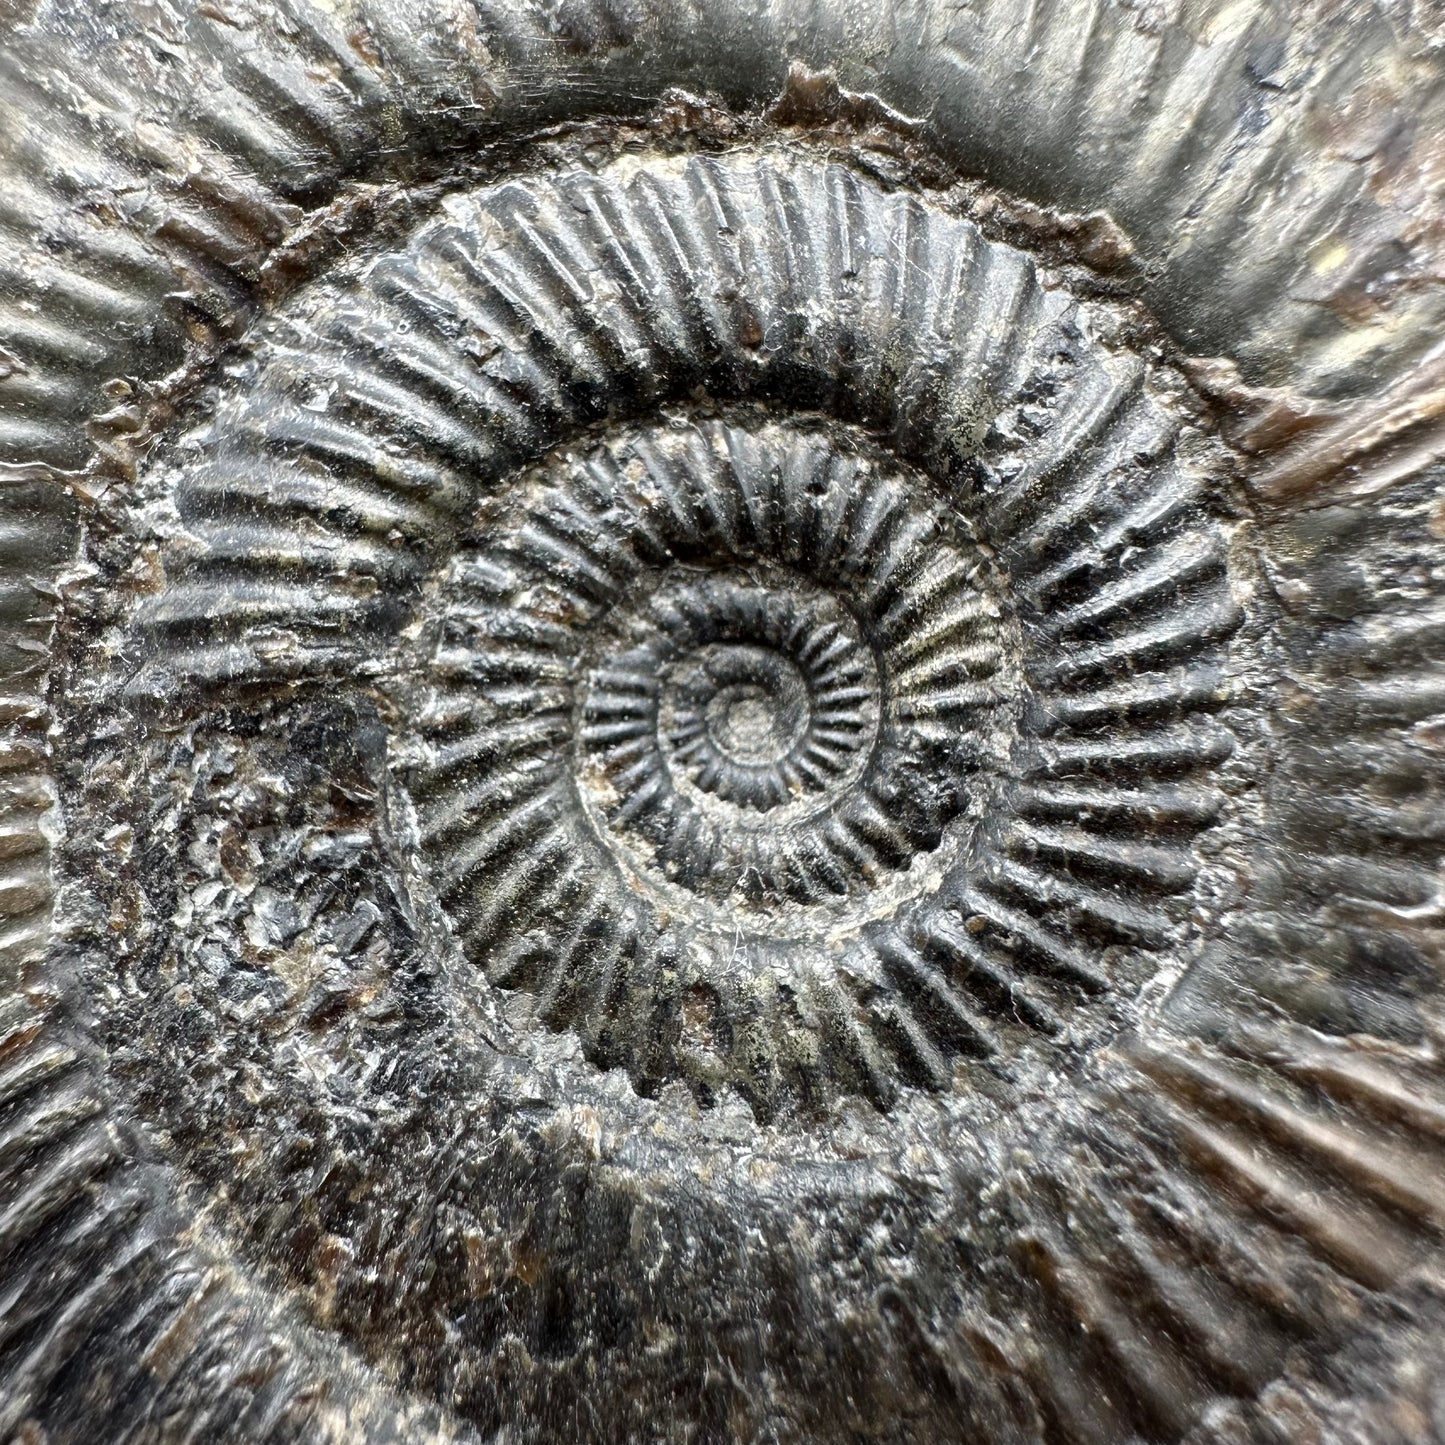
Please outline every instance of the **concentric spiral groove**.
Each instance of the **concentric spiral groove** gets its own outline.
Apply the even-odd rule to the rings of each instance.
[[[830,1439],[1115,1442],[1295,1438],[1347,1396],[1339,1431],[1384,1438],[1363,1378],[1411,1421],[1432,1408],[1407,1347],[1428,1335],[1428,1260],[1445,1235],[1439,860],[1438,341],[1435,243],[1402,197],[1431,195],[1423,50],[1408,59],[1417,104],[1399,108],[1392,18],[1286,44],[1266,5],[1152,13],[1098,4],[845,8],[582,5],[205,4],[193,15],[119,1],[73,23],[113,64],[50,69],[52,5],[0,55],[14,183],[0,199],[0,447],[7,500],[0,966],[38,1005],[0,1005],[0,1436],[127,1439]],[[766,116],[673,92],[647,123],[534,124],[652,105],[661,76],[763,104],[794,54],[840,44],[851,67],[922,123],[800,72]],[[1173,344],[1229,351],[1231,362],[1190,362],[1238,445],[1279,451],[1251,483],[1171,361]],[[938,188],[950,164],[1005,186]],[[46,850],[57,839],[55,927]]]
[[[601,1065],[622,1064],[645,1091],[680,1073],[704,1094],[736,1087],[762,1116],[857,1089],[886,1105],[900,1080],[947,1090],[955,1057],[995,1055],[1014,1030],[1056,1032],[1075,1002],[1110,987],[1101,949],[1160,945],[1171,933],[1169,899],[1191,889],[1212,770],[1231,753],[1230,734],[1207,719],[1228,694],[1221,651],[1242,615],[1228,585],[1228,536],[1198,505],[1216,462],[1204,437],[1182,436],[1166,379],[1108,341],[1111,314],[1043,286],[1030,260],[912,195],[889,193],[850,170],[769,151],[582,171],[453,198],[404,250],[369,264],[354,296],[322,282],[271,323],[247,382],[200,437],[174,495],[184,537],[164,595],[140,608],[150,658],[131,691],[368,669],[419,624],[436,647],[407,665],[422,691],[403,705],[429,741],[413,780],[440,889],[467,952],[503,990],[536,996],[540,1021],[577,1031]],[[724,686],[743,687],[792,741],[760,771],[723,758],[705,716]],[[796,632],[813,626],[855,661],[821,696]],[[674,421],[585,444],[589,423],[682,405]],[[701,393],[756,408],[756,422],[688,419]],[[834,420],[780,431],[769,410],[785,395],[791,408]],[[560,442],[565,448],[531,480],[518,474]],[[1191,807],[1172,802],[1194,779],[1207,794]],[[880,443],[899,458],[899,472],[868,455]]]

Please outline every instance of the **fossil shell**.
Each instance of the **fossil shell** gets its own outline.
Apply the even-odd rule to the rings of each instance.
[[[1441,966],[1442,209],[1445,84],[1424,16],[1228,6],[762,4],[318,4],[212,0],[192,11],[127,3],[4,9],[0,377],[8,723],[0,886],[0,1436],[22,1440],[1162,1441],[1412,1440],[1445,1434],[1445,1100]]]

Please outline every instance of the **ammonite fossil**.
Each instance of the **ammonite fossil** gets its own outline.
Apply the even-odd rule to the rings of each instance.
[[[193,7],[120,1],[1,6],[0,371],[7,746],[0,839],[0,1439],[22,1441],[974,1442],[980,1445],[1445,1440],[1445,1122],[1442,871],[1445,81],[1431,16],[1386,6],[839,3],[214,0]]]

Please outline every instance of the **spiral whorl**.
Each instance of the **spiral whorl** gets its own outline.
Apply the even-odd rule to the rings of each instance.
[[[1323,1390],[1343,1351],[1404,1340],[1418,1263],[1441,1237],[1439,1015],[1426,941],[1439,913],[1430,773],[1439,505],[1418,476],[1369,516],[1269,513],[1249,447],[1294,438],[1268,485],[1277,501],[1332,456],[1373,456],[1351,483],[1376,488],[1438,421],[1427,384],[1347,424],[1344,351],[1299,276],[1366,311],[1321,220],[1338,187],[1248,234],[1312,236],[1252,269],[1223,202],[1188,203],[1179,174],[1228,112],[1139,111],[1098,47],[1154,48],[1152,10],[1065,27],[1050,4],[1017,21],[1021,54],[1078,43],[1089,83],[1031,99],[1029,145],[1068,160],[1026,199],[976,120],[988,95],[1015,121],[1029,67],[917,122],[800,67],[769,110],[669,90],[654,114],[617,118],[646,25],[697,6],[495,6],[523,89],[561,65],[565,124],[509,135],[507,116],[553,117],[547,97],[438,93],[423,135],[370,71],[433,74],[432,41],[490,56],[463,6],[426,38],[337,27],[391,0],[362,0],[300,25],[309,108],[197,99],[235,157],[177,149],[161,202],[127,188],[103,211],[240,286],[175,293],[197,339],[136,433],[118,404],[103,478],[70,472],[85,544],[53,586],[56,717],[19,709],[21,781],[48,769],[63,810],[17,782],[14,856],[27,879],[54,835],[55,921],[34,887],[9,900],[52,952],[25,984],[65,1032],[0,1006],[0,1209],[0,1436],[60,1440],[116,1384],[115,1438],[372,1439],[947,1441],[1009,1445],[1293,1439],[1288,1390]],[[1093,174],[1092,115],[1108,112],[1142,137],[1119,215],[1042,205]],[[1244,361],[1297,348],[1321,402],[1182,352],[1203,334],[1239,337]],[[1240,144],[1199,165],[1242,193],[1299,158]],[[53,1405],[102,1326],[142,1359]],[[1250,90],[1287,91],[1250,21],[1198,55],[1249,55]],[[1216,313],[1289,277],[1292,297],[1220,332]],[[1158,46],[1171,96],[1203,72]],[[70,310],[104,315],[106,295],[81,278]],[[303,141],[339,159],[302,186]],[[179,342],[135,333],[136,357],[171,358]],[[987,176],[953,171],[974,131]],[[1216,253],[1230,263],[1212,300],[1198,278]],[[196,30],[252,22],[226,0]],[[582,99],[579,54],[611,88]],[[948,6],[956,30],[1006,22]],[[16,613],[40,636],[28,577]]]
[[[1228,584],[1226,533],[1200,499],[1220,461],[1169,401],[1171,381],[1110,339],[1120,318],[1044,284],[1030,259],[915,195],[890,192],[842,165],[768,149],[577,171],[454,197],[399,250],[302,294],[277,320],[180,472],[174,498],[188,541],[164,596],[138,612],[150,661],[131,690],[177,678],[191,691],[291,677],[396,674],[397,738],[434,882],[463,950],[504,997],[533,999],[529,1021],[576,1031],[597,1065],[622,1065],[644,1093],[683,1077],[705,1101],[731,1085],[764,1117],[859,1092],[885,1107],[901,1082],[947,1090],[957,1063],[1058,1033],[1075,1005],[1110,988],[1111,947],[1161,944],[1197,870],[1190,840],[1216,813],[1214,771],[1233,745],[1208,717],[1227,697],[1223,659],[1240,614]]]

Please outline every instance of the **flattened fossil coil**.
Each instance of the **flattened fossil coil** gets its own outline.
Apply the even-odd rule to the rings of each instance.
[[[46,96],[13,154],[36,178],[0,217],[48,216],[0,311],[0,444],[11,446],[13,723],[0,895],[25,986],[0,1014],[0,1431],[28,1440],[514,1439],[1072,1442],[1284,1440],[1337,1415],[1359,1439],[1445,1410],[1424,1369],[1440,1306],[1439,712],[1438,298],[1426,232],[1400,219],[1433,184],[1403,122],[1358,135],[1360,109],[1324,104],[1363,65],[1301,21],[1283,50],[1262,7],[1170,19],[1101,6],[892,7],[866,46],[879,97],[801,70],[738,81],[738,56],[840,41],[843,7],[503,6],[417,28],[388,3],[272,11],[226,2],[195,16],[40,17],[2,70],[6,93]],[[70,23],[89,54],[112,23],[136,76],[82,102],[45,68]],[[663,90],[697,71],[724,97]],[[1418,115],[1439,112],[1416,55]],[[1361,21],[1361,56],[1396,53]]]
[[[397,705],[418,727],[421,834],[467,952],[499,985],[537,998],[537,1018],[579,1027],[599,1063],[622,1062],[645,1091],[687,1075],[704,1094],[734,1086],[767,1118],[785,1101],[853,1090],[886,1103],[899,1080],[946,1090],[956,1057],[997,1053],[1000,1027],[1058,1033],[1061,1012],[1110,986],[1100,949],[1172,937],[1169,901],[1193,887],[1192,837],[1220,807],[1215,770],[1232,752],[1231,734],[1210,717],[1229,699],[1226,647],[1242,616],[1229,580],[1227,526],[1206,499],[1224,483],[1224,456],[1170,404],[1170,381],[1110,338],[1121,318],[1043,286],[1030,259],[910,194],[888,192],[844,166],[765,152],[584,171],[451,199],[444,216],[354,280],[304,293],[274,321],[243,389],[222,404],[175,489],[188,550],[140,619],[153,657],[132,687],[342,674],[401,633],[422,635],[405,668],[418,690]]]

